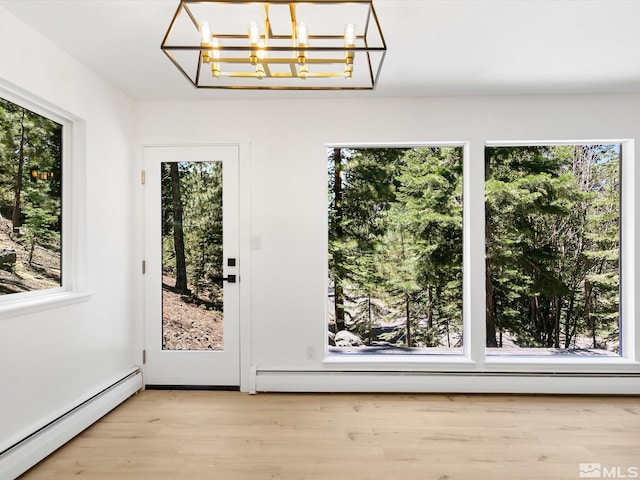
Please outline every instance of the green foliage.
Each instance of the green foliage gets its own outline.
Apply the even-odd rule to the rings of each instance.
[[[462,236],[462,171],[461,148],[416,148],[412,149],[342,149],[338,158],[333,149],[329,151],[329,260],[330,282],[344,290],[344,299],[335,296],[336,309],[344,308],[347,327],[369,342],[376,341],[390,342],[399,346],[452,346],[461,342]],[[388,324],[390,329],[374,337],[372,330]],[[336,190],[338,178],[341,183]]]
[[[29,264],[33,262],[33,257],[36,246],[41,246],[60,256],[62,186],[62,125],[6,100],[0,98],[0,213],[4,218],[11,220],[15,235],[11,239],[18,241],[26,247],[29,253]]]
[[[47,194],[49,207],[43,207],[52,213],[60,210],[61,192],[62,126],[55,122],[6,100],[0,98],[0,212],[4,217],[11,218],[14,210],[16,185],[20,162],[24,163],[21,178],[24,189],[37,189]],[[32,167],[39,172],[50,172],[54,174],[47,180],[37,179],[35,183],[30,181],[30,174]],[[52,226],[60,233],[59,218]]]
[[[29,258],[29,263],[32,264],[34,250],[37,245],[42,246],[50,250],[59,251],[60,233],[53,227],[58,220],[60,215],[58,202],[48,193],[49,188],[41,189],[30,189],[28,193],[28,200],[25,209],[25,220],[23,225],[26,232],[25,237],[27,241],[30,253]]]
[[[219,304],[223,300],[219,283],[214,281],[214,277],[221,277],[223,264],[222,237],[223,232],[222,217],[222,164],[218,162],[186,162],[178,164],[180,191],[183,210],[183,223],[177,226],[174,220],[171,199],[171,188],[169,174],[169,164],[162,164],[162,200],[163,272],[170,276],[175,276],[175,254],[173,228],[181,228],[184,236],[186,265],[188,283],[197,297],[201,297],[215,304]]]
[[[487,286],[487,345],[500,347],[505,336],[521,347],[563,348],[588,347],[618,351],[619,267],[619,145],[569,145],[561,146],[501,147],[487,148],[485,162]],[[329,279],[335,305],[329,328],[348,328],[369,343],[381,341],[404,347],[460,346],[462,342],[462,233],[463,196],[461,148],[433,148],[389,149],[328,149],[329,192]]]
[[[617,342],[611,334],[618,330],[619,196],[619,145],[568,145],[553,147],[504,147],[487,149],[485,167],[487,278],[487,313],[488,345],[508,333],[521,347],[546,347],[567,348],[578,346],[577,339],[591,337],[590,347],[617,350]]]

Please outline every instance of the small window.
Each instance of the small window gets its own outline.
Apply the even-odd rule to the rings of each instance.
[[[420,146],[412,148],[329,148],[327,152],[328,168],[329,235],[328,322],[329,352],[335,354],[386,354],[411,353],[462,354],[462,261],[463,253],[462,190],[463,147],[435,146]]]
[[[621,144],[597,145],[576,145],[526,146],[502,146],[488,147],[485,152],[485,188],[486,208],[485,231],[486,257],[486,343],[488,355],[550,355],[611,356],[620,355],[620,288]]]
[[[62,148],[63,128],[61,124],[13,102],[0,98],[0,296],[57,288],[62,287]]]

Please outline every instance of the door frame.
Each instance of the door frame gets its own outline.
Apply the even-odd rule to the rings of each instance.
[[[136,295],[138,299],[137,318],[134,341],[137,346],[134,357],[144,373],[144,355],[146,332],[145,317],[146,311],[145,300],[145,277],[140,266],[145,260],[145,244],[147,232],[145,230],[145,206],[144,173],[144,151],[146,147],[209,147],[234,146],[238,148],[238,209],[239,233],[238,250],[239,266],[238,270],[239,280],[239,357],[240,371],[239,382],[241,392],[250,392],[251,373],[253,361],[251,346],[251,257],[250,239],[251,233],[250,210],[251,206],[250,191],[250,170],[251,144],[244,142],[233,143],[229,142],[221,143],[197,142],[189,143],[177,142],[167,143],[154,138],[153,141],[140,143],[138,168],[135,174],[137,178],[142,179],[139,183],[137,217],[139,219],[137,231],[139,240],[137,250],[141,262],[137,264],[136,271],[139,276]]]

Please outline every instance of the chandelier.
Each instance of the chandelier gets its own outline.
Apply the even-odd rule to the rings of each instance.
[[[161,48],[183,75],[197,88],[314,90],[319,89],[356,89],[369,90],[375,88],[386,51],[386,47],[372,0],[352,0],[348,1],[320,0],[305,2],[276,0],[257,2],[230,0],[181,0],[162,43]]]

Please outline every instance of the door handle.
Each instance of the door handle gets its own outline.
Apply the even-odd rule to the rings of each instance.
[[[213,282],[218,283],[223,283],[221,282],[226,281],[229,283],[236,283],[237,281],[237,277],[234,273],[233,275],[229,275],[226,277],[215,277],[211,279]]]

